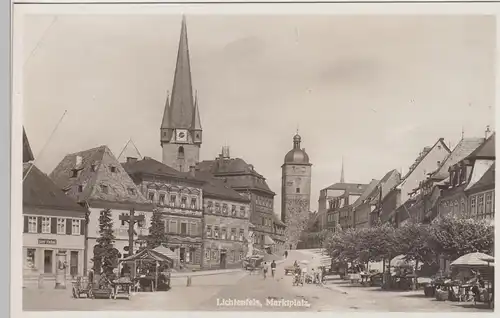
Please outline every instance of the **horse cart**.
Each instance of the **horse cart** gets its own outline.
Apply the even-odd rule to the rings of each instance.
[[[84,276],[80,276],[78,277],[77,277],[76,281],[72,283],[72,294],[74,298],[81,298],[81,295],[86,295],[87,298],[93,298],[92,285],[89,279],[89,277]]]

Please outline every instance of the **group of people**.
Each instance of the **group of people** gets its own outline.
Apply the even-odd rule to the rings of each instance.
[[[300,267],[296,260],[293,265],[295,269],[294,273],[300,280],[302,282],[318,284],[318,285],[323,284],[323,280],[325,275],[325,271],[324,267],[313,267],[311,268],[311,272],[310,274],[307,266]]]
[[[276,265],[275,261],[273,260],[270,264],[266,262],[264,262],[263,269],[263,275],[265,280],[267,276],[267,272],[271,269],[271,274],[273,278],[275,277]]]

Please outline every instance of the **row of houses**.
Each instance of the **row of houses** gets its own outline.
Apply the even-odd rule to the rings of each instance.
[[[339,182],[320,191],[319,208],[316,218],[319,230],[328,229],[334,231],[338,228],[356,228],[372,226],[376,221],[389,222],[398,227],[412,220],[417,222],[428,223],[437,217],[451,213],[481,219],[494,219],[495,163],[495,133],[491,134],[488,127],[484,138],[464,138],[451,150],[440,137],[432,146],[423,148],[405,175],[396,170],[389,171],[379,179],[374,179],[366,184],[359,184]]]
[[[106,145],[67,155],[48,176],[31,163],[33,158],[25,132],[24,153],[23,211],[24,223],[23,240],[24,276],[54,275],[56,268],[56,253],[65,252],[69,275],[74,276],[83,274],[92,267],[93,249],[99,236],[99,215],[105,209],[111,210],[115,239],[115,246],[123,256],[128,255],[129,236],[127,219],[133,210],[135,216],[144,216],[143,220],[134,224],[136,249],[142,237],[147,236],[153,211],[158,209],[162,214],[169,248],[173,256],[189,268],[227,268],[240,265],[240,260],[255,249],[277,249],[276,244],[284,241],[282,223],[275,222],[264,237],[255,234],[255,226],[250,222],[253,209],[252,193],[248,191],[239,193],[226,182],[201,167],[191,167],[190,172],[181,172],[149,157],[141,159],[128,157],[126,162],[119,162]]]

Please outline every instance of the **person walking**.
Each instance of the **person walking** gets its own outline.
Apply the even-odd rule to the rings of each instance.
[[[273,260],[271,264],[271,269],[272,277],[274,278],[275,276],[276,264],[274,260]]]
[[[266,278],[269,267],[269,264],[266,262],[264,262],[263,271],[263,275],[265,280]]]
[[[288,251],[285,251],[284,254],[284,255],[286,259],[288,255]]]

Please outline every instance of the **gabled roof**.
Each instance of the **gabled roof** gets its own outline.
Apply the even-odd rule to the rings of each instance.
[[[441,164],[437,170],[431,175],[431,179],[440,180],[447,178],[449,175],[449,168],[469,155],[476,149],[484,142],[484,138],[463,138],[448,156]]]
[[[25,177],[23,184],[23,208],[26,214],[39,214],[34,211],[37,211],[43,215],[84,217],[87,210],[78,204],[64,193],[48,176],[31,163],[23,163],[23,178]],[[42,212],[49,210],[51,212]]]
[[[439,138],[437,142],[431,147],[425,147],[416,159],[414,163],[411,166],[409,170],[403,178],[402,176],[401,183],[399,184],[405,183],[404,182],[413,172],[423,160],[436,146],[440,146],[444,148],[448,153],[451,153],[451,151],[444,141],[444,138]]]
[[[322,190],[344,190],[349,193],[361,195],[365,191],[369,184],[344,183],[335,183],[324,189]]]
[[[492,186],[494,187],[495,183],[495,163],[493,163],[493,164],[485,173],[478,182],[468,189],[469,190],[475,190],[483,187]]]
[[[373,179],[368,185],[365,190],[358,199],[354,202],[352,206],[356,207],[364,203],[364,201],[370,198],[370,194],[371,195],[375,193],[378,193],[378,188],[377,188],[381,181]]]
[[[489,138],[485,140],[483,144],[474,150],[466,159],[474,160],[477,159],[495,159],[495,133],[493,133]]]
[[[162,163],[156,160],[149,157],[144,157],[144,159],[130,162],[121,163],[126,172],[130,175],[139,174],[148,174],[157,176],[161,176],[184,180],[187,182],[191,182],[199,184],[203,184],[203,181],[198,180],[191,176],[189,173],[181,172]]]
[[[495,160],[488,160],[478,159],[480,160],[475,160],[471,176],[465,189],[466,192],[476,186],[476,188],[484,185],[484,182],[487,182],[489,180],[490,176],[484,176],[489,173],[492,174],[491,176],[493,179],[493,185],[494,183],[494,170]],[[481,184],[478,183],[483,180]],[[480,184],[477,187],[476,184]]]
[[[204,181],[203,190],[204,196],[230,200],[235,201],[248,203],[251,200],[240,194],[231,188],[231,186],[218,179],[213,175],[209,172],[195,171],[195,175],[196,179]]]
[[[179,43],[171,98],[170,103],[165,105],[165,111],[161,128],[183,128],[188,129],[194,127],[193,120],[196,117],[192,85],[189,50],[188,44],[187,29],[185,17],[183,16],[182,20]]]
[[[85,201],[90,203],[93,201],[98,201],[112,203],[118,203],[145,208],[152,206],[135,185],[131,178],[106,145],[99,147],[90,149],[71,154],[66,155],[50,175],[51,179],[70,196],[74,198],[79,202]],[[79,191],[79,186],[83,187],[82,192]],[[75,170],[77,175],[73,177]]]
[[[29,141],[26,134],[24,127],[23,128],[23,163],[24,163],[35,160],[34,159],[34,158],[31,147],[30,146]]]
[[[229,185],[235,189],[256,189],[270,193],[274,193],[269,187],[265,178],[256,171],[253,166],[247,163],[242,158],[219,158],[215,160],[206,160],[198,163],[196,167],[198,171],[209,172],[218,178],[224,179]]]

